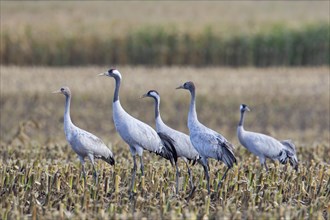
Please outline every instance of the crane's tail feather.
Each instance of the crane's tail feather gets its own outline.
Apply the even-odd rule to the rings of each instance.
[[[114,156],[109,155],[108,157],[103,157],[103,156],[100,158],[106,162],[111,165],[115,165],[115,161],[113,157]]]
[[[218,160],[222,160],[226,165],[227,167],[232,168],[235,162],[236,165],[237,161],[234,154],[231,149],[232,149],[232,146],[225,142],[224,142],[221,144],[222,148],[222,152],[219,156],[218,154]]]
[[[296,151],[294,143],[293,144],[292,140],[284,140],[280,141],[283,146],[288,150],[294,154],[296,154]]]
[[[160,132],[158,132],[158,134],[162,141],[164,145],[160,152],[157,152],[155,153],[165,158],[166,159],[168,159],[171,163],[173,166],[173,162],[176,163],[177,163],[177,154],[176,150],[174,146],[174,141],[172,138],[165,134]]]
[[[287,157],[285,160],[280,161],[282,164],[283,162],[285,163],[287,162],[287,158],[288,159],[291,166],[297,171],[298,171],[298,159],[297,159],[295,146],[291,140],[284,140],[280,142],[285,148],[285,150]]]
[[[298,171],[298,161],[296,156],[294,155],[293,157],[289,157],[289,162],[292,167],[297,171]]]

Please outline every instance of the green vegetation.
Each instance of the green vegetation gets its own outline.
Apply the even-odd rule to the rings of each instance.
[[[46,37],[42,35],[36,36],[31,33],[32,27],[26,28],[24,34],[15,37],[5,31],[1,32],[2,46],[0,52],[2,64],[31,65],[49,65],[53,66],[74,65],[85,65],[96,64],[100,65],[113,64],[137,64],[158,66],[169,65],[183,65],[206,66],[210,65],[239,66],[303,66],[330,65],[329,44],[329,24],[310,25],[296,31],[279,24],[268,31],[259,32],[254,34],[239,34],[226,37],[213,33],[211,29],[207,29],[200,34],[180,34],[175,30],[166,30],[162,28],[151,27],[132,32],[123,37],[99,37],[95,35],[87,36],[74,36]]]
[[[162,66],[169,65],[217,66],[221,65],[228,66],[302,66],[330,65],[329,44],[329,2],[325,1],[283,2],[228,2],[148,2],[144,3],[106,2],[1,2],[1,44],[0,55],[1,63],[7,65],[49,65],[53,66],[82,65],[138,65]]]

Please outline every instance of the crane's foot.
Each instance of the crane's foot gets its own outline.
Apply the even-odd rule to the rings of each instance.
[[[129,200],[135,200],[136,193],[132,191],[130,191],[129,194]]]
[[[93,173],[94,182],[96,186],[98,183],[98,175],[96,171]]]
[[[196,189],[196,188],[194,185],[189,193],[188,197],[186,197],[186,200],[188,200],[192,198]]]
[[[219,198],[219,194],[218,191],[215,192],[209,195],[211,200],[214,201],[215,201]]]
[[[223,181],[224,180],[220,180],[217,187],[217,192],[216,190],[217,194],[222,186],[223,182]]]
[[[83,181],[82,179],[83,183],[83,187],[86,188],[87,186],[87,181],[86,174],[84,173],[82,173]]]

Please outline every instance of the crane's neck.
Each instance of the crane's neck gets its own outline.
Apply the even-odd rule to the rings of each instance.
[[[195,93],[195,89],[191,89],[190,91],[191,95],[190,110],[189,108],[188,119],[188,126],[189,128],[191,122],[192,123],[198,122],[197,114],[196,109],[196,102]]]
[[[246,139],[244,138],[245,132],[243,125],[244,124],[244,120],[245,112],[243,111],[241,111],[241,115],[239,123],[237,128],[237,132],[238,138],[240,142],[243,146],[246,146],[245,141]]]
[[[119,91],[121,82],[121,78],[117,76],[114,76],[115,80],[115,84],[116,82],[115,87],[113,101],[114,102],[118,101],[119,99]]]
[[[155,116],[156,124],[157,128],[160,124],[163,124],[163,122],[160,115],[160,99],[158,98],[154,98],[155,100]]]
[[[158,98],[153,97],[155,101],[155,118],[156,120],[159,116],[160,118],[160,112],[159,114],[160,110],[160,99]]]
[[[71,96],[67,95],[66,96],[65,110],[64,115],[64,124],[65,130],[69,129],[69,128],[72,124],[71,118],[70,115],[70,110]]]
[[[238,126],[243,128],[244,121],[245,115],[245,111],[241,111],[240,121],[239,122]]]

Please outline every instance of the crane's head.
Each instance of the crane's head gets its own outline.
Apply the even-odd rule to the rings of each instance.
[[[189,82],[186,82],[182,85],[176,88],[177,89],[185,89],[191,91],[195,90],[195,86],[193,82],[191,81],[187,81]]]
[[[66,97],[71,96],[71,92],[69,88],[70,87],[62,87],[58,90],[53,92],[54,93],[61,93],[66,96]]]
[[[142,95],[141,98],[150,97],[155,99],[159,99],[160,98],[159,93],[155,90],[151,90],[149,91],[145,94]]]
[[[120,78],[121,80],[121,75],[119,71],[116,69],[111,68],[111,70],[110,68],[107,72],[101,73],[100,72],[99,76],[107,76],[115,78]]]
[[[241,104],[240,106],[240,110],[241,112],[250,111],[250,110],[246,104]]]

